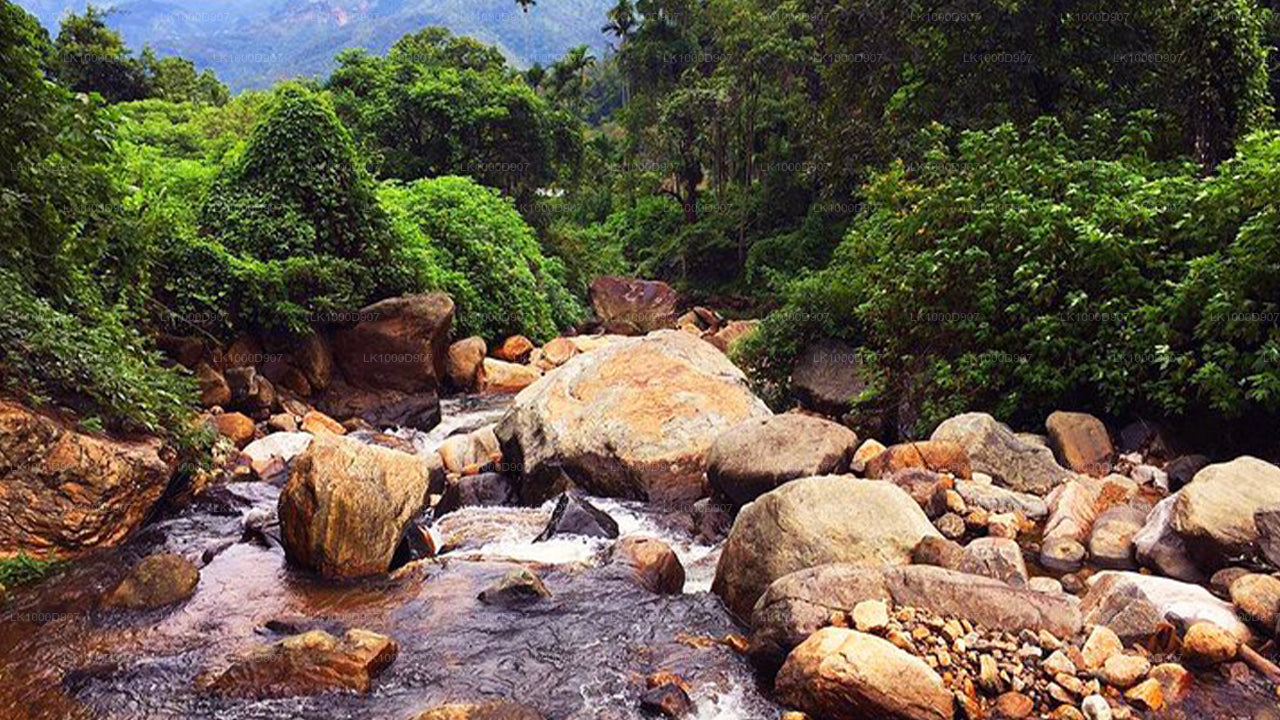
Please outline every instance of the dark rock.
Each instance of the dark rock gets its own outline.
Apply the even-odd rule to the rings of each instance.
[[[640,707],[643,712],[653,715],[669,718],[680,718],[691,714],[695,708],[687,693],[675,683],[667,683],[648,690],[640,697]]]
[[[843,426],[823,419],[796,413],[787,413],[774,416],[748,419],[726,430],[712,444],[707,460],[707,476],[713,489],[740,506],[788,481],[799,478],[831,474],[841,474],[847,471],[852,453],[857,443],[857,435]]]
[[[722,540],[726,537],[733,523],[732,508],[728,503],[713,497],[696,501],[692,507],[692,519],[699,538],[713,544]]]
[[[685,580],[685,571],[676,553],[664,542],[655,538],[631,536],[619,540],[611,550],[611,562],[630,570],[631,576],[637,585],[657,594],[677,595],[683,592]]]
[[[932,471],[916,467],[907,467],[892,474],[889,481],[906,491],[931,520],[938,518],[947,512],[946,491],[952,487],[951,481]]]
[[[399,391],[405,393],[435,392],[445,374],[445,357],[454,311],[454,302],[442,292],[385,299],[361,309],[358,322],[337,332],[334,337],[334,356],[348,383],[358,388]]]
[[[1167,460],[1173,456],[1173,444],[1169,437],[1167,429],[1158,423],[1140,419],[1127,425],[1120,431],[1118,439],[1118,450],[1120,454],[1140,453],[1149,461],[1158,461]]]
[[[510,572],[478,595],[478,599],[485,604],[507,607],[529,604],[551,596],[550,592],[537,574],[528,569],[521,568]]]
[[[378,429],[404,427],[427,431],[439,424],[441,414],[438,396],[434,390],[423,390],[412,394],[390,389],[363,389],[354,387],[335,378],[328,390],[322,395],[315,399],[316,408],[342,422],[357,418]]]
[[[465,507],[515,506],[519,504],[518,489],[510,477],[497,473],[487,472],[474,475],[467,475],[446,481],[443,494],[434,511],[435,518]]]
[[[1209,458],[1203,455],[1185,455],[1177,458],[1166,465],[1164,469],[1168,477],[1170,489],[1176,491],[1190,482],[1201,469],[1208,466],[1210,462]]]
[[[619,534],[619,528],[615,520],[606,513],[583,499],[565,493],[560,496],[545,529],[541,532],[534,542],[546,541],[557,535],[565,534],[616,539]]]
[[[958,570],[965,558],[964,548],[955,541],[940,537],[924,537],[913,550],[912,559],[913,564],[936,566],[951,570]]]
[[[199,580],[199,572],[193,563],[176,554],[161,554],[147,557],[134,567],[119,585],[103,599],[104,606],[133,609],[156,609],[188,599],[193,595]]]
[[[433,538],[427,530],[416,523],[410,523],[404,531],[393,555],[390,566],[390,570],[394,570],[416,561],[434,557],[437,551]]]
[[[656,330],[675,327],[678,294],[664,282],[612,276],[599,276],[592,281],[589,290],[590,300],[596,316],[606,332],[627,335],[643,335]]]
[[[213,676],[202,676],[196,683],[202,689],[215,695],[258,699],[313,695],[340,689],[366,693],[372,689],[372,680],[393,662],[398,652],[398,645],[388,637],[363,630],[349,630],[339,639],[320,629],[293,636],[274,644],[258,648],[233,662],[225,671]]]
[[[838,417],[848,412],[851,408],[853,399],[865,390],[868,385],[855,349],[839,341],[824,341],[809,346],[799,358],[793,370],[791,379],[793,391],[804,406],[827,415]]]
[[[1274,568],[1280,568],[1280,509],[1271,509],[1255,512],[1254,519],[1259,535],[1259,548],[1261,553]]]

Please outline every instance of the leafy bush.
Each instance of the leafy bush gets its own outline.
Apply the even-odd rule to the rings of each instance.
[[[534,234],[515,209],[512,201],[466,177],[448,176],[406,184],[384,183],[380,196],[406,240],[404,265],[417,274],[416,284],[446,290],[458,305],[456,324],[460,333],[499,339],[518,332],[543,341],[556,335],[559,329],[575,323],[582,315],[581,307],[566,286],[566,270],[558,260],[544,256]]]
[[[0,586],[13,587],[37,581],[45,577],[61,567],[62,563],[56,560],[45,560],[33,557],[24,553],[20,554],[10,559],[0,560]]]

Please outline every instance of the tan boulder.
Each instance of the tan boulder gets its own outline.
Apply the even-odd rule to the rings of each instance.
[[[1229,591],[1231,599],[1243,617],[1268,629],[1275,628],[1280,617],[1280,580],[1273,576],[1259,573],[1248,573],[1231,582]]]
[[[589,288],[589,297],[596,316],[607,333],[614,333],[626,335],[643,335],[652,331],[674,327],[676,318],[675,312],[679,297],[670,286],[663,282],[613,276],[601,276],[593,280]]]
[[[770,416],[770,411],[749,389],[745,376],[716,349],[680,331],[661,331],[645,337],[616,341],[575,358],[521,392],[496,429],[505,457],[523,463],[525,500],[545,500],[569,481],[594,494],[688,504],[706,495],[705,474],[707,453],[719,433],[748,418]]]
[[[733,320],[712,333],[704,336],[706,340],[723,352],[730,352],[734,344],[757,331],[760,324],[760,320]]]
[[[540,364],[544,370],[549,370],[562,365],[579,353],[579,349],[570,338],[558,337],[543,345]]]
[[[980,413],[967,413],[949,419],[940,424],[931,435],[931,440],[943,440],[957,442],[966,450],[973,471],[990,475],[997,484],[1022,492],[1044,494],[1070,477],[1071,472],[1059,465],[1048,447],[1028,442],[988,414]]]
[[[487,353],[486,342],[480,336],[472,336],[452,343],[448,348],[445,361],[446,376],[453,387],[465,391],[477,390],[484,382],[483,364]]]
[[[308,433],[315,434],[327,433],[337,435],[347,434],[344,426],[332,418],[318,411],[311,410],[302,417],[301,430]]]
[[[864,720],[869,717],[890,717],[905,720],[950,720],[953,716],[953,700],[941,677],[922,660],[877,637],[849,629],[830,627],[819,631],[791,652],[776,679],[775,686],[780,698],[788,705],[825,720]]]
[[[922,538],[939,535],[915,501],[904,491],[888,482],[859,480],[850,476],[825,476],[792,480],[744,507],[736,519],[718,563],[712,589],[739,618],[748,619],[757,600],[772,582],[790,573],[828,563],[842,563],[871,566],[910,564],[913,550]]]
[[[1255,512],[1280,506],[1280,467],[1250,456],[1243,456],[1229,462],[1210,465],[1199,471],[1190,483],[1180,491],[1174,510],[1173,527],[1202,566],[1217,569],[1227,558],[1253,552],[1258,549],[1260,536],[1255,520]]]
[[[0,559],[24,552],[36,556],[75,557],[88,551],[117,544],[142,524],[167,487],[176,463],[158,439],[124,440],[82,434],[60,422],[16,403],[0,400]]]
[[[493,350],[492,355],[496,359],[512,363],[521,364],[527,362],[535,347],[534,343],[528,338],[522,335],[514,335],[505,339],[498,347]]]
[[[177,554],[159,554],[149,556],[136,565],[129,573],[103,600],[104,606],[134,609],[155,609],[179,602],[192,596],[199,581],[199,572],[193,563]]]
[[[1097,477],[1103,477],[1109,473],[1114,450],[1106,427],[1097,417],[1084,413],[1058,411],[1051,414],[1046,421],[1050,444],[1059,462],[1073,471]]]
[[[540,370],[534,366],[517,364],[491,358],[485,358],[483,362],[483,374],[482,389],[487,392],[510,393],[518,392],[537,381],[541,376]]]
[[[939,473],[947,473],[963,479],[971,479],[970,463],[965,449],[956,443],[945,441],[925,441],[904,443],[891,446],[867,461],[864,473],[867,477],[875,479],[887,479],[899,470],[910,468],[920,468]]]
[[[1182,648],[1182,657],[1190,664],[1204,666],[1216,665],[1234,659],[1239,649],[1240,641],[1236,635],[1211,622],[1202,621],[1193,624],[1187,631],[1183,639]]]
[[[502,456],[500,447],[492,426],[485,426],[470,433],[453,435],[446,439],[437,450],[447,474],[466,475],[477,473],[483,465],[500,460]]]
[[[331,434],[319,434],[294,461],[289,479],[277,503],[283,543],[289,560],[326,577],[356,577],[386,572],[405,526],[426,503],[432,475],[441,471],[439,456],[433,454],[425,458]]]
[[[454,302],[442,292],[385,299],[361,309],[358,314],[359,321],[338,331],[334,339],[334,355],[348,382],[358,388],[395,390],[410,393],[426,390],[434,391],[444,373],[448,338],[454,312]]]
[[[274,644],[258,648],[233,662],[227,669],[213,676],[204,676],[197,680],[198,687],[209,693],[223,696],[261,699],[311,695],[340,690],[368,693],[372,687],[372,681],[392,663],[398,654],[398,645],[390,637],[363,630],[351,629],[339,639],[320,629],[288,637]]]
[[[236,412],[230,412],[211,417],[212,426],[217,433],[231,441],[238,448],[243,448],[254,439],[256,428],[254,421],[246,415]]]
[[[707,477],[710,483],[722,496],[741,506],[788,481],[798,478],[847,472],[851,452],[857,441],[857,436],[846,427],[820,418],[796,413],[787,413],[767,417],[751,418],[729,428],[714,441],[707,458]]]

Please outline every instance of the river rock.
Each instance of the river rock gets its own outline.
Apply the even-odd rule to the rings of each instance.
[[[797,413],[786,413],[779,415],[751,418],[729,428],[714,441],[707,457],[707,478],[715,490],[738,505],[743,505],[788,481],[798,478],[843,473],[848,470],[850,458],[858,437],[846,427],[823,419]]]
[[[833,562],[875,566],[910,563],[912,551],[922,538],[938,534],[918,505],[904,491],[885,481],[856,480],[851,476],[823,476],[792,481],[764,495],[743,508],[736,519],[718,563],[713,590],[739,618],[749,618],[755,602],[774,580],[797,570]]]
[[[1144,525],[1148,514],[1146,509],[1127,505],[1119,505],[1108,509],[1099,514],[1093,524],[1089,541],[1089,550],[1091,558],[1100,567],[1114,569],[1131,569],[1135,567],[1133,554],[1134,538]]]
[[[1272,576],[1258,573],[1248,573],[1232,581],[1229,589],[1231,600],[1245,619],[1256,623],[1269,631],[1276,627],[1276,621],[1280,611],[1280,580]]]
[[[675,552],[664,542],[655,538],[639,536],[627,536],[617,541],[611,550],[611,561],[615,564],[628,569],[637,585],[657,594],[679,595],[683,592],[686,575],[683,566]]]
[[[779,672],[775,684],[779,697],[789,706],[798,708],[811,715],[829,720],[863,720],[868,717],[891,717],[906,720],[950,720],[953,716],[952,696],[939,676],[922,660],[877,637],[848,629],[829,627],[817,632],[793,651]]]
[[[1020,439],[1006,426],[985,413],[967,413],[946,420],[934,430],[931,439],[956,442],[966,450],[973,470],[988,474],[999,484],[1014,490],[1042,495],[1070,477],[1069,471],[1057,464],[1051,450],[1046,447],[1026,443]]]
[[[530,355],[535,348],[533,342],[525,336],[517,334],[507,337],[492,353],[492,357],[509,363],[522,364],[528,361]]]
[[[1091,577],[1089,589],[1081,605],[1086,623],[1107,626],[1127,642],[1142,642],[1158,632],[1162,623],[1169,622],[1179,625],[1200,621],[1209,621],[1229,630],[1243,641],[1251,637],[1248,628],[1240,621],[1231,605],[1217,598],[1200,586],[1169,579],[1128,572],[1104,571]]]
[[[537,574],[526,568],[520,568],[511,571],[479,594],[478,599],[485,604],[509,607],[529,604],[551,596],[551,593]]]
[[[706,495],[705,477],[706,459],[711,445],[722,432],[746,419],[771,415],[769,409],[750,391],[745,377],[722,353],[681,331],[661,331],[645,337],[620,340],[578,356],[520,393],[496,429],[506,459],[524,469],[523,499],[539,503],[570,482],[594,494],[687,505]]]
[[[601,276],[594,279],[589,288],[589,297],[596,316],[607,333],[627,335],[642,335],[656,330],[672,328],[675,324],[678,295],[670,286],[663,282],[613,276]]]
[[[318,435],[296,461],[278,503],[283,543],[289,560],[327,577],[354,577],[384,572],[388,569],[397,544],[406,525],[426,502],[432,475],[441,472],[439,457],[433,454],[426,458],[363,443],[342,436]]]
[[[336,378],[324,394],[315,398],[315,407],[331,417],[347,422],[357,419],[376,429],[404,427],[427,431],[439,424],[441,416],[439,399],[436,390],[422,390],[414,392],[404,392],[386,388],[372,389],[354,387]]]
[[[483,363],[487,353],[487,346],[483,338],[475,335],[452,343],[447,349],[445,361],[445,375],[454,388],[464,391],[475,391],[483,384]]]
[[[398,652],[398,645],[388,637],[364,630],[351,629],[340,639],[320,629],[288,637],[273,645],[262,647],[237,660],[226,670],[211,678],[202,678],[200,685],[207,691],[217,695],[259,699],[311,695],[337,690],[369,693],[372,681],[393,662]]]
[[[1169,462],[1164,469],[1168,477],[1170,488],[1176,490],[1181,488],[1190,483],[1197,473],[1210,464],[1210,460],[1206,456],[1197,454],[1181,456]]]
[[[1152,665],[1147,659],[1140,656],[1121,653],[1116,653],[1107,659],[1103,664],[1098,674],[1100,679],[1109,684],[1122,689],[1126,689],[1135,685],[1147,675]]]
[[[518,491],[515,483],[509,477],[496,473],[480,473],[448,479],[445,483],[444,491],[434,510],[434,514],[437,518],[465,507],[515,506],[519,504]]]
[[[288,470],[295,458],[309,446],[313,438],[312,434],[301,432],[277,432],[266,436],[251,443],[242,450],[242,454],[248,458],[252,468],[259,478],[267,482],[281,481],[287,477]]]
[[[1160,501],[1148,516],[1144,526],[1132,537],[1136,559],[1144,566],[1158,571],[1164,575],[1190,583],[1203,583],[1204,575],[1189,556],[1184,543],[1173,527],[1174,508],[1178,501],[1176,493]]]
[[[866,464],[873,458],[886,449],[884,445],[873,438],[863,442],[854,453],[850,468],[854,472],[860,474],[865,472]]]
[[[566,492],[558,498],[546,527],[534,542],[542,542],[560,535],[574,535],[605,538],[618,538],[619,528],[617,523],[610,515],[583,499]]]
[[[798,359],[791,375],[792,391],[805,407],[830,416],[839,417],[849,411],[855,398],[867,388],[867,382],[855,349],[839,341],[821,341],[808,346]]]
[[[323,433],[338,435],[346,435],[346,429],[343,425],[322,412],[311,410],[303,416],[301,424],[302,431],[315,435]]]
[[[907,467],[893,474],[888,481],[906,491],[924,511],[927,517],[934,519],[948,513],[946,494],[952,484],[951,479],[922,468]],[[959,523],[959,534],[963,534],[965,528],[963,519],[955,516]]]
[[[965,558],[964,548],[953,540],[942,537],[930,536],[922,539],[913,550],[912,557],[912,564],[929,565],[954,570],[958,570]]]
[[[210,421],[214,430],[221,436],[226,438],[238,448],[243,448],[253,440],[256,430],[254,421],[244,414],[237,412],[229,412],[213,416]]]
[[[1259,545],[1262,554],[1273,567],[1280,568],[1280,508],[1267,510],[1261,510],[1255,513],[1254,517],[1255,525],[1259,534]]]
[[[1040,497],[1026,493],[1022,493],[991,485],[986,485],[968,480],[956,480],[955,489],[969,507],[979,507],[992,513],[1007,513],[1020,512],[1029,519],[1036,520],[1046,517],[1049,511],[1046,502]]]
[[[349,383],[360,388],[396,390],[407,393],[437,390],[439,378],[444,376],[448,337],[454,314],[454,303],[446,294],[436,293],[389,298],[359,310],[360,321],[335,333],[334,352],[338,364]]]
[[[193,563],[177,554],[159,554],[146,557],[132,569],[129,573],[103,600],[103,606],[110,607],[136,609],[156,609],[188,599],[193,595],[199,580],[199,572]]]
[[[1191,624],[1182,640],[1182,656],[1189,664],[1201,666],[1212,666],[1235,659],[1240,643],[1238,636],[1210,621],[1202,621]]]
[[[669,682],[647,690],[641,696],[639,705],[642,711],[650,715],[657,715],[668,718],[681,718],[692,714],[696,708],[686,691],[677,683]]]
[[[1045,630],[1058,637],[1072,637],[1081,630],[1079,600],[1067,595],[1050,595],[1008,585],[997,580],[924,565],[872,568],[837,563],[801,570],[776,580],[758,601],[751,616],[752,635],[749,649],[753,660],[765,667],[775,667],[788,652],[812,633],[830,624],[834,611],[849,613],[862,601],[878,600],[928,611],[938,616],[962,619],[989,629],[1013,632]]]
[[[964,558],[958,568],[960,572],[993,578],[1015,587],[1025,587],[1028,580],[1028,573],[1021,550],[1016,541],[1010,539],[986,537],[974,540],[964,548]]]
[[[946,473],[964,479],[971,478],[970,462],[964,449],[957,443],[945,441],[924,441],[898,444],[887,448],[866,463],[865,476],[874,479],[886,479],[900,470],[911,468],[919,468],[938,473]]]
[[[1280,468],[1253,457],[1243,456],[1230,462],[1210,465],[1201,470],[1189,484],[1178,493],[1179,499],[1175,506],[1173,525],[1201,567],[1219,568],[1226,558],[1258,551],[1260,536],[1254,518],[1255,512],[1280,507]]]
[[[569,337],[558,337],[544,344],[539,364],[546,371],[563,365],[579,353],[579,349]]]
[[[481,386],[484,391],[498,393],[517,393],[537,381],[541,376],[541,371],[534,366],[517,364],[491,358],[485,358],[483,362],[483,382]]]
[[[167,487],[176,464],[173,454],[157,439],[122,440],[79,433],[64,423],[13,402],[0,400],[0,557],[10,557],[22,552],[37,556],[76,557],[94,549],[116,545],[142,524]]]
[[[1101,478],[1110,472],[1113,449],[1106,427],[1098,418],[1085,413],[1056,411],[1045,420],[1050,446],[1059,462],[1069,470]]]
[[[530,707],[509,702],[489,702],[473,704],[461,704],[457,703],[439,706],[417,716],[413,720],[545,720],[542,714]]]

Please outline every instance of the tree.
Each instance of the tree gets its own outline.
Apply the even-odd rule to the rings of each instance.
[[[51,63],[54,75],[65,85],[77,92],[97,92],[110,102],[116,102],[143,99],[150,95],[151,90],[142,64],[130,56],[119,34],[109,29],[105,24],[106,12],[93,5],[88,5],[83,15],[69,14],[62,21]]]

